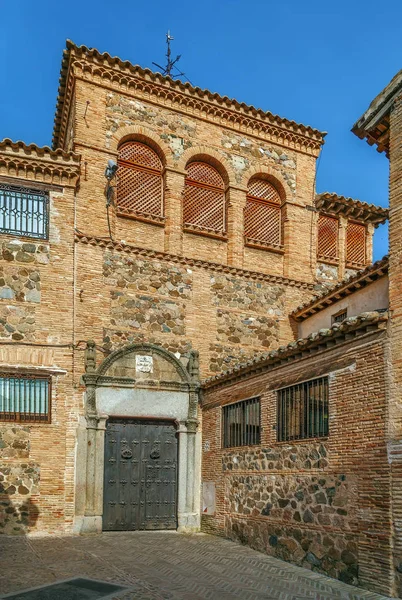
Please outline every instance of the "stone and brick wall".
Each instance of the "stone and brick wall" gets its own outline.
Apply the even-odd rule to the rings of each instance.
[[[288,314],[301,298],[309,298],[312,292],[310,288],[288,280],[263,276],[259,278],[241,270],[234,273],[206,262],[203,267],[192,261],[173,261],[169,256],[158,258],[152,253],[146,253],[127,247],[125,251],[103,247],[102,239],[91,243],[82,238],[77,242],[76,333],[78,339],[93,339],[107,353],[127,344],[139,342],[156,343],[175,353],[186,354],[192,349],[199,350],[202,375],[206,376],[237,365],[255,354],[277,347],[293,338],[292,326]],[[77,369],[83,370],[81,354],[77,358]]]
[[[159,153],[164,167],[165,227],[117,216],[110,210],[113,239],[152,249],[254,270],[257,263],[260,272],[286,276],[311,282],[315,279],[315,251],[310,253],[310,244],[315,244],[315,236],[311,234],[311,212],[305,209],[314,203],[314,188],[315,166],[318,150],[296,145],[284,147],[277,139],[270,141],[263,136],[236,133],[212,118],[208,119],[196,109],[183,112],[183,106],[173,103],[169,107],[147,94],[109,82],[109,91],[102,87],[96,78],[86,77],[85,81],[77,79],[71,108],[75,118],[74,150],[82,155],[86,175],[81,179],[77,205],[77,227],[86,234],[97,237],[108,236],[104,191],[105,185],[104,170],[108,157],[116,160],[119,143],[132,138],[147,143]],[[187,162],[196,158],[209,161],[221,171],[227,188],[227,220],[228,240],[224,241],[193,233],[183,232],[181,208]],[[284,202],[282,211],[284,252],[245,247],[243,237],[243,215],[249,178],[258,173],[268,176],[281,192]]]
[[[387,594],[392,588],[392,557],[390,476],[385,435],[386,429],[386,371],[383,355],[387,332],[381,331],[339,344],[323,352],[315,352],[313,356],[266,368],[261,374],[213,385],[204,389],[203,406],[203,481],[216,483],[216,513],[203,515],[203,530],[234,539],[274,556],[322,573]],[[278,443],[276,434],[277,412],[276,389],[324,375],[329,375],[329,433],[328,437]],[[222,406],[256,396],[261,397],[261,443],[256,446],[222,449]]]
[[[0,534],[24,534],[30,532],[66,531],[73,521],[75,427],[77,417],[73,395],[72,360],[73,332],[74,214],[75,186],[78,174],[78,157],[35,147],[3,142],[0,151],[0,183],[47,191],[49,195],[49,238],[45,240],[1,234],[0,245],[0,369],[3,374],[52,375],[51,423],[0,422]]]

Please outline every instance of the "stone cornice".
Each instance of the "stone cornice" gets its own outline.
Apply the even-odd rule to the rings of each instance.
[[[309,335],[308,337],[294,341],[273,351],[259,355],[233,369],[226,371],[202,381],[202,389],[207,390],[233,383],[240,380],[266,372],[271,368],[296,360],[310,356],[318,352],[363,335],[386,327],[388,317],[387,313],[367,312],[355,317],[351,317],[340,323],[336,323],[329,329],[322,329]]]
[[[380,260],[351,276],[346,277],[334,286],[315,297],[310,301],[298,307],[290,315],[297,321],[302,321],[310,317],[314,314],[337,302],[341,299],[363,288],[382,277],[387,276],[389,263],[387,255]]]
[[[314,290],[315,283],[306,282],[292,279],[280,276],[266,274],[256,271],[252,271],[218,263],[165,253],[160,251],[138,247],[104,238],[86,235],[78,231],[75,235],[75,242],[107,249],[140,256],[152,259],[157,259],[172,262],[179,264],[202,268],[231,275],[245,277],[250,279],[269,282],[278,285],[287,285],[310,290]]]
[[[203,118],[238,131],[240,127],[244,131],[258,136],[263,135],[268,136],[272,141],[285,146],[306,151],[315,156],[324,142],[325,133],[311,127],[303,125],[219,95],[161,75],[111,56],[107,53],[102,54],[95,49],[90,49],[85,46],[77,46],[68,40],[67,47],[63,55],[53,137],[53,148],[63,146],[69,108],[74,86],[74,78],[79,76],[89,81],[102,79],[112,86],[118,86],[122,92],[134,91],[144,97],[186,112],[191,112],[195,117]]]
[[[318,211],[335,216],[342,216],[356,221],[360,221],[365,224],[370,223],[376,227],[380,224],[384,223],[388,218],[389,214],[387,208],[381,207],[348,197],[341,196],[334,193],[325,192],[316,195],[315,204]]]
[[[80,173],[80,156],[76,154],[59,150],[52,150],[48,147],[39,147],[33,144],[27,145],[20,141],[14,142],[9,139],[0,140],[0,175],[10,178],[24,179],[26,187],[35,182],[55,185],[60,186],[75,187],[78,181]]]

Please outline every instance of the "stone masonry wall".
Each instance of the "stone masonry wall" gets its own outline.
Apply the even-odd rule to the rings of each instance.
[[[310,297],[311,291],[302,287],[267,280],[255,281],[249,277],[214,271],[210,269],[149,258],[133,253],[116,252],[78,243],[79,276],[77,284],[77,322],[79,339],[93,338],[107,353],[124,345],[139,342],[157,343],[175,353],[186,354],[193,348],[199,350],[203,375],[219,372],[223,368],[235,366],[257,353],[276,347],[294,337],[288,316],[292,307],[306,297]],[[77,369],[83,369],[82,363],[77,363]],[[79,354],[76,360],[83,360]]]
[[[391,590],[392,570],[392,545],[390,519],[390,471],[385,440],[385,374],[383,352],[384,330],[367,337],[343,343],[323,353],[317,352],[312,357],[271,368],[265,372],[205,390],[203,400],[203,481],[214,483],[216,492],[215,513],[203,515],[202,530],[234,539],[266,553],[321,573],[386,594]],[[276,436],[277,404],[275,389],[329,374],[329,436],[322,438],[279,443]],[[257,396],[261,397],[261,442],[258,446],[222,448],[222,405]]]
[[[157,150],[167,168],[164,175],[166,223],[164,227],[116,216],[111,209],[112,234],[114,239],[150,249],[233,265],[237,267],[258,265],[257,269],[262,272],[288,276],[312,282],[315,276],[315,253],[310,253],[310,244],[316,244],[311,238],[311,213],[305,208],[313,203],[316,152],[295,145],[291,148],[281,146],[277,139],[269,141],[265,137],[236,132],[211,119],[206,119],[197,109],[184,115],[182,107],[168,107],[152,100],[133,88],[120,90],[118,83],[112,83],[112,89],[107,90],[88,80],[77,80],[73,102],[75,114],[74,149],[82,154],[82,160],[86,167],[86,177],[81,179],[77,207],[77,227],[86,234],[102,237],[108,236],[108,227],[106,219],[103,172],[108,158],[116,159],[119,140],[134,139],[148,143]],[[224,242],[194,233],[183,233],[182,228],[182,205],[186,162],[193,157],[212,162],[222,172],[227,185],[227,219],[228,241]],[[249,178],[259,172],[266,173],[281,190],[286,202],[283,207],[283,232],[284,254],[263,249],[245,248],[243,237],[243,215]],[[90,102],[84,121],[83,116],[88,102]]]
[[[47,184],[40,181],[41,159],[36,156],[35,171],[29,169],[32,151],[24,154],[25,186],[33,188],[44,185],[49,194],[50,212],[49,240],[39,240],[2,234],[0,242],[0,353],[1,373],[5,375],[16,373],[29,377],[43,373],[52,375],[51,423],[22,423],[0,420],[0,534],[25,534],[33,532],[63,532],[71,530],[74,506],[73,502],[75,429],[76,416],[73,397],[72,380],[73,246],[74,196],[73,185],[62,187],[52,185],[53,164],[49,161],[45,165]],[[17,185],[21,185],[22,174],[20,170]],[[0,151],[0,165],[4,158]]]

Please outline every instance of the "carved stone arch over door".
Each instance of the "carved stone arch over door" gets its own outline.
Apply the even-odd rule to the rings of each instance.
[[[201,442],[198,427],[197,409],[200,389],[199,377],[198,352],[192,351],[189,356],[179,358],[157,345],[145,343],[126,346],[112,353],[96,369],[96,350],[94,342],[88,341],[85,355],[85,373],[81,378],[86,387],[85,400],[85,413],[79,425],[77,438],[75,531],[84,534],[102,531],[104,455],[106,423],[124,419],[131,422],[145,420],[157,423],[174,422],[178,439],[177,523],[179,531],[197,531],[200,524],[200,464]]]

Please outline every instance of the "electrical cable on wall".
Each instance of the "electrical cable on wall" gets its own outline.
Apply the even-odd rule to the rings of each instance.
[[[112,203],[113,205],[115,186],[111,185],[111,181],[115,178],[118,167],[117,163],[109,158],[106,169],[104,174],[107,180],[106,191],[106,207],[108,227],[110,239],[113,240],[111,229],[110,220],[109,208]]]

